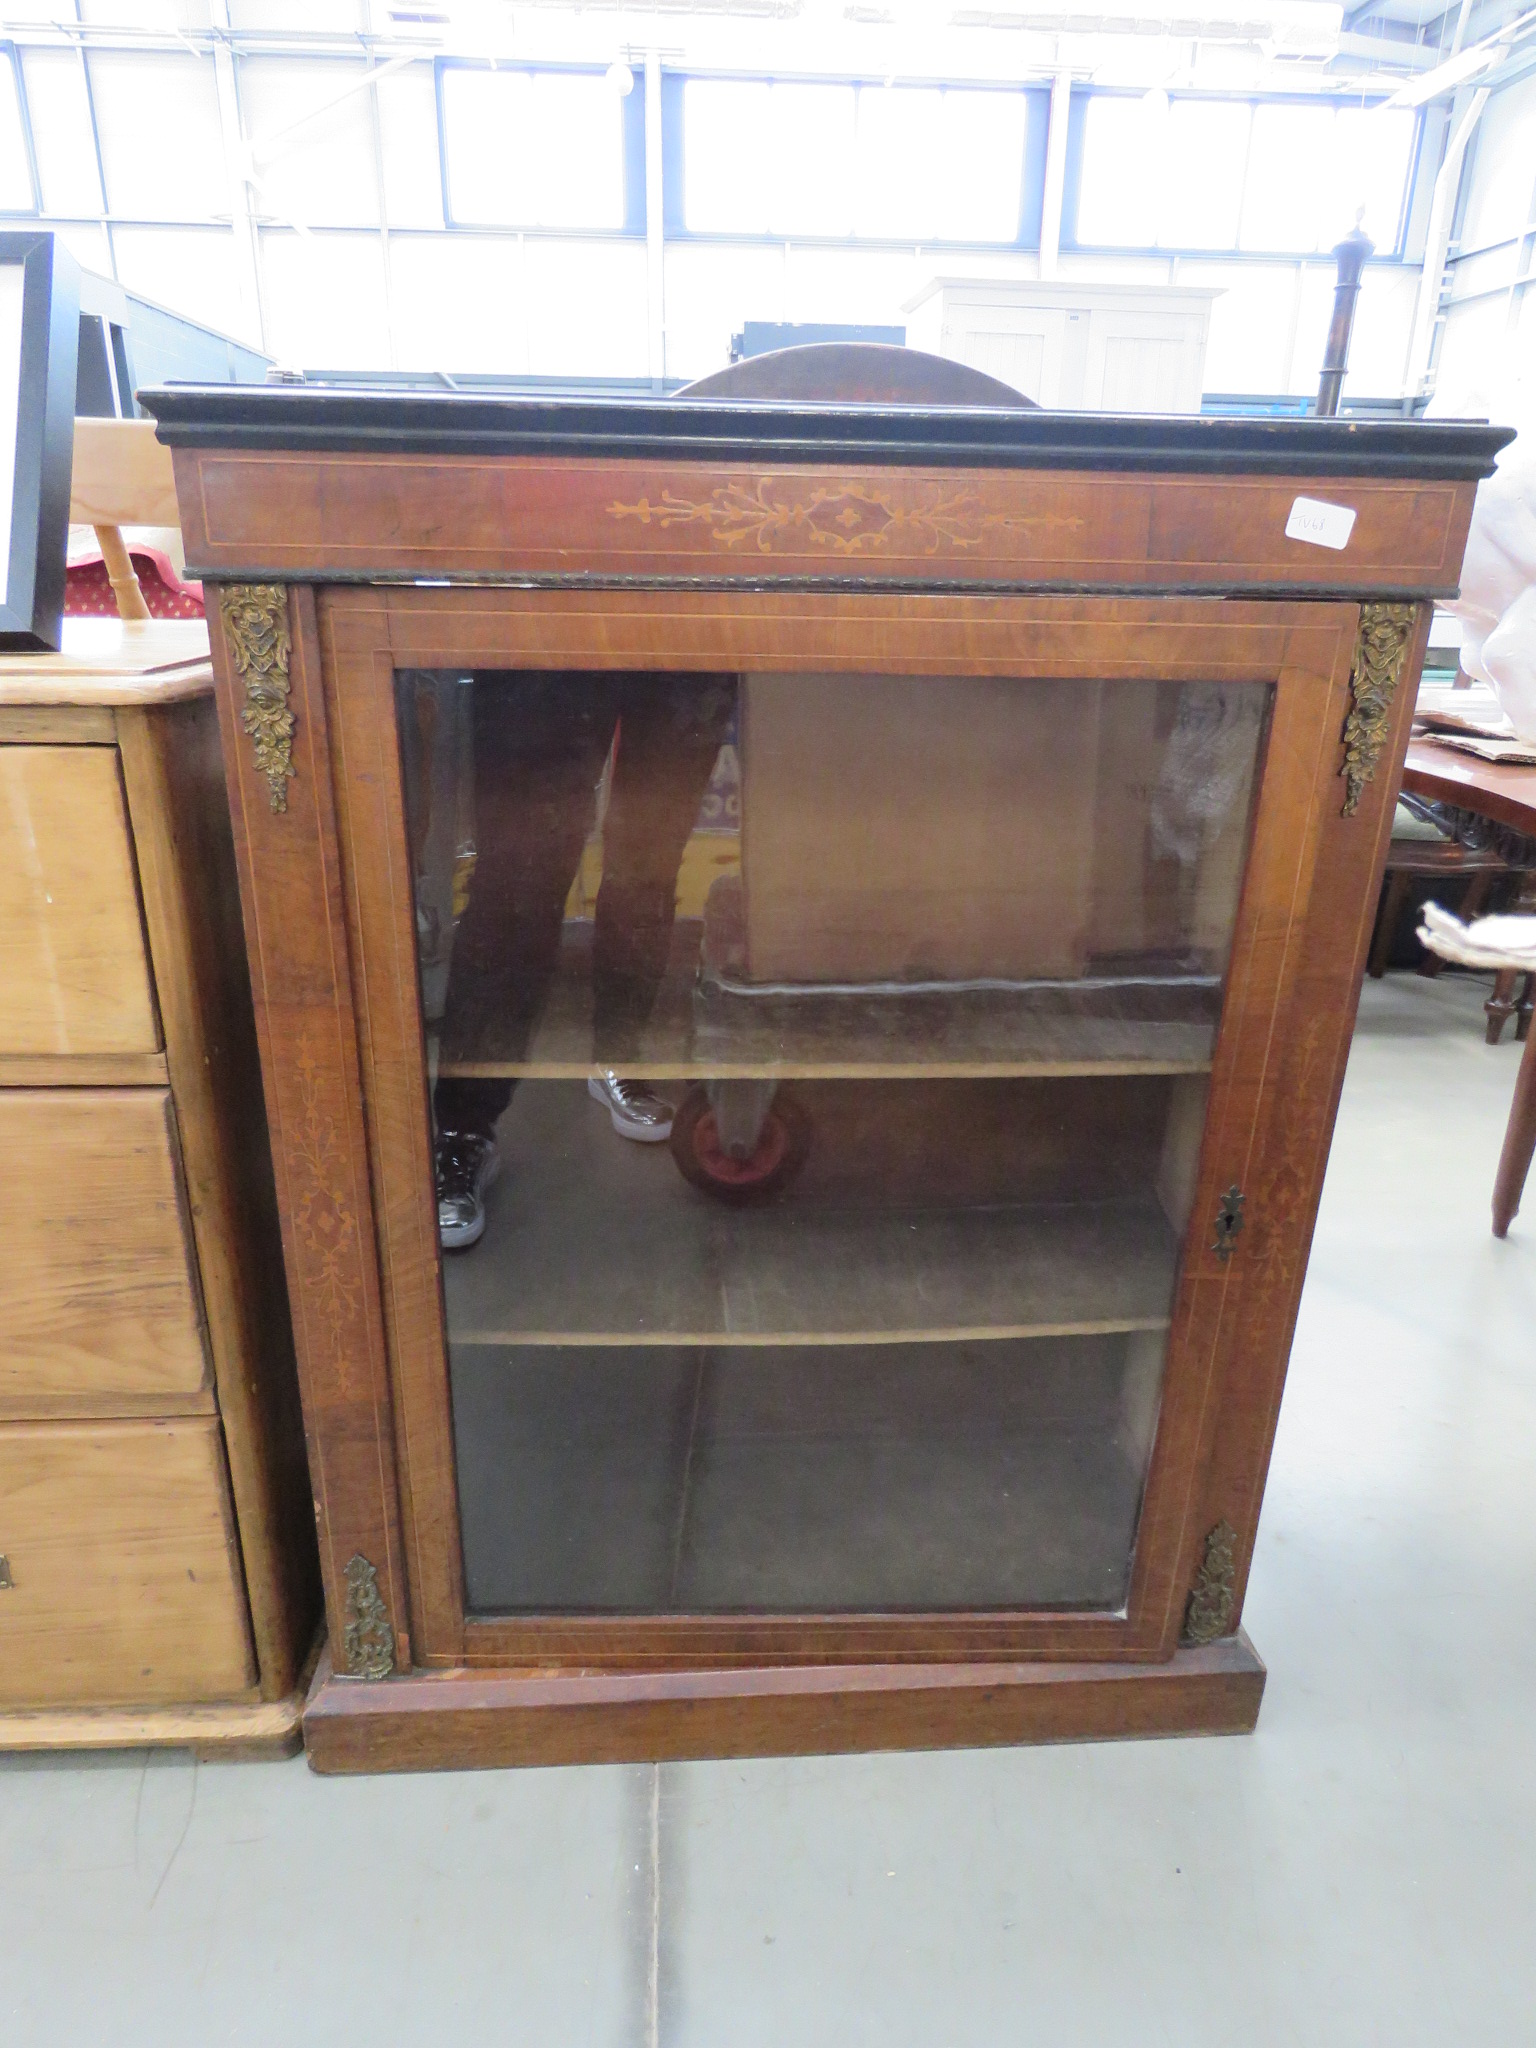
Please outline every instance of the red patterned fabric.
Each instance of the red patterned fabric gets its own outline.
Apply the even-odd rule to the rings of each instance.
[[[181,581],[167,558],[156,551],[132,547],[129,553],[151,618],[201,618],[205,616],[201,583]],[[119,614],[105,562],[98,556],[71,564],[67,570],[65,612],[69,616],[115,617]]]

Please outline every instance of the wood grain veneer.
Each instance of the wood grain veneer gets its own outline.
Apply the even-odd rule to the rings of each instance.
[[[125,1395],[171,1397],[195,1394],[207,1384],[207,1358],[169,1095],[165,1089],[98,1089],[0,1091],[0,1384],[0,1400],[45,1413],[51,1400],[93,1401]]]
[[[148,967],[128,822],[116,754],[108,748],[0,745],[0,1054],[47,1055],[155,1052],[161,1043]]]
[[[1244,1634],[1201,1649],[1185,1649],[1154,1668],[1097,1664],[1003,1665],[928,1664],[568,1678],[534,1673],[420,1673],[381,1687],[335,1677],[328,1655],[321,1663],[305,1714],[305,1742],[312,1768],[323,1773],[712,1758],[893,1749],[931,1749],[1118,1737],[1249,1732],[1256,1724],[1266,1672]]]
[[[736,464],[513,456],[493,460],[419,455],[252,452],[178,447],[174,452],[189,568],[206,574],[331,579],[399,576],[693,578],[732,582],[788,577],[1135,591],[1298,590],[1379,595],[1411,590],[1454,594],[1474,489],[1463,481],[1333,480],[1304,472],[1282,477],[1127,475],[1109,480],[1097,473]],[[1284,535],[1291,507],[1298,494],[1350,505],[1358,517],[1345,554],[1330,555]]]
[[[203,625],[67,621],[62,654],[0,659],[0,787],[16,800],[0,812],[0,1398],[0,1750],[177,1742],[209,1755],[289,1753],[318,1602],[310,1504],[223,772]],[[43,966],[21,978],[34,1027],[15,1050],[4,1029],[18,1006],[16,959]]]
[[[11,1424],[0,1428],[0,1552],[7,1557],[9,1585],[0,1591],[0,1706],[206,1701],[245,1695],[256,1679],[242,1593],[237,1542],[224,1476],[219,1427],[214,1418],[144,1422]]]

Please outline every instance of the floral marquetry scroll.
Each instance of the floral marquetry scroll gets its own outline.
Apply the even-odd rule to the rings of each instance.
[[[295,718],[289,702],[291,641],[286,585],[226,585],[220,592],[221,612],[231,660],[244,686],[245,702],[241,710],[242,727],[253,742],[257,768],[267,781],[271,810],[278,813],[287,811],[287,784],[296,776],[291,757]]]
[[[1022,516],[985,509],[976,492],[930,483],[901,490],[853,484],[796,486],[776,478],[720,486],[706,497],[691,498],[669,491],[607,506],[610,518],[668,530],[685,526],[699,527],[721,546],[770,553],[783,548],[811,548],[846,557],[876,554],[897,543],[926,555],[975,549],[995,529],[1081,528],[1082,518],[1051,514]]]
[[[1351,679],[1352,706],[1344,728],[1344,760],[1341,772],[1347,784],[1342,815],[1354,815],[1366,786],[1370,782],[1387,735],[1392,703],[1403,669],[1415,622],[1415,606],[1401,603],[1366,603],[1361,606],[1355,661]]]

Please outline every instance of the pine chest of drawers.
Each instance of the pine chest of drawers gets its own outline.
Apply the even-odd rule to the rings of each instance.
[[[297,1688],[317,1616],[313,1535],[237,891],[203,626],[71,620],[62,654],[0,656],[0,1489],[0,1748],[177,1741],[206,1751],[292,1749],[298,1738]]]

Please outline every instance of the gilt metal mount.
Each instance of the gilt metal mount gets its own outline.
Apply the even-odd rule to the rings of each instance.
[[[1214,1224],[1215,1234],[1210,1248],[1223,1263],[1229,1259],[1244,1225],[1244,1211],[1245,1197],[1240,1187],[1234,1184],[1220,1198]]]
[[[1203,1557],[1188,1599],[1182,1639],[1186,1644],[1203,1645],[1216,1641],[1229,1631],[1236,1602],[1236,1530],[1223,1518],[1207,1535]]]
[[[284,585],[225,585],[220,592],[220,608],[231,661],[244,686],[245,702],[241,712],[241,725],[253,742],[257,769],[266,778],[272,812],[287,811],[287,784],[296,777],[291,753],[296,720],[289,702],[291,641],[288,591]]]
[[[5,1554],[0,1554],[0,1590],[9,1590],[14,1589],[14,1582],[8,1558]]]
[[[396,1667],[394,1634],[380,1589],[376,1568],[360,1554],[355,1554],[345,1568],[346,1594],[343,1650],[346,1675],[378,1680],[392,1675]]]
[[[1366,786],[1371,781],[1387,735],[1390,711],[1414,631],[1416,606],[1406,603],[1366,603],[1361,605],[1355,656],[1350,682],[1352,705],[1344,726],[1342,775],[1347,785],[1341,815],[1355,814]]]

